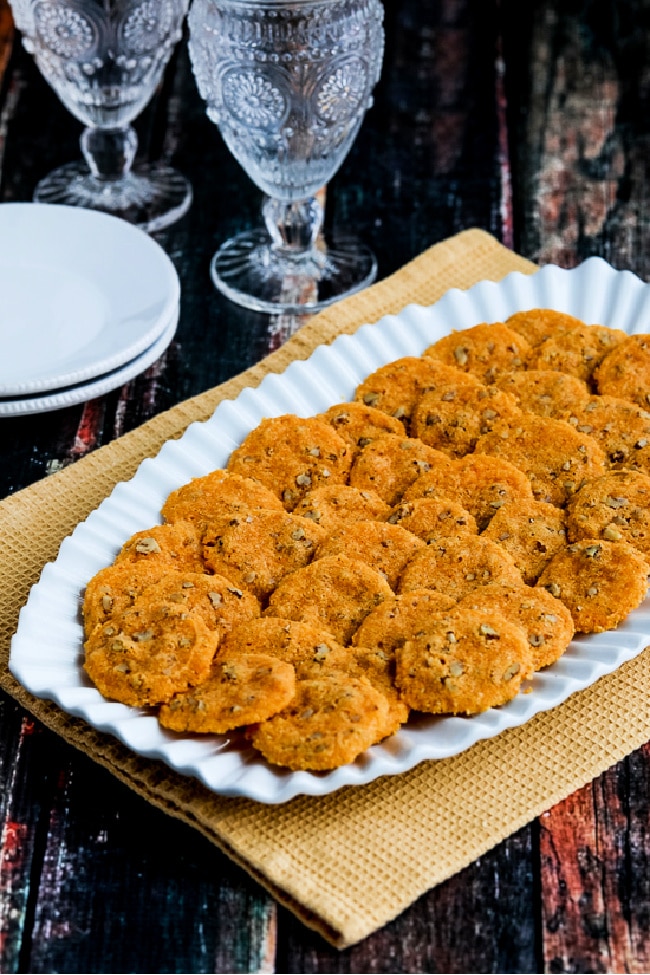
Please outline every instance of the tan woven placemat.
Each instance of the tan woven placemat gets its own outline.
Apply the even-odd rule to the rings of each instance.
[[[483,279],[499,280],[513,269],[531,273],[535,268],[481,231],[471,229],[435,246],[388,279],[316,317],[279,350],[241,376],[184,403],[67,468],[0,503],[0,530],[5,552],[0,571],[0,684],[48,727],[100,763],[152,803],[194,827],[235,860],[306,923],[340,948],[357,942],[392,919],[427,889],[454,874],[514,831],[650,739],[650,650],[552,711],[448,760],[424,763],[409,772],[319,798],[299,797],[279,807],[216,796],[192,779],[174,773],[161,763],[140,759],[114,740],[27,693],[7,672],[8,649],[20,609],[46,561],[55,558],[61,540],[123,479],[130,477],[144,457],[154,455],[166,439],[180,435],[190,421],[207,418],[222,399],[235,397],[245,385],[256,385],[268,371],[281,372],[292,359],[305,358],[318,345],[412,303],[431,304],[450,287],[466,288]]]

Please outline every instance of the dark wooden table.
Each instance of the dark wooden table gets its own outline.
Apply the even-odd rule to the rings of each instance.
[[[193,831],[159,813],[32,720],[11,699],[0,695],[0,972],[649,972],[650,963],[650,745],[643,748],[422,898],[393,923],[352,949],[338,952],[280,908],[252,880]],[[650,279],[650,0],[386,0],[387,47],[383,73],[372,108],[351,153],[327,192],[327,219],[332,227],[353,227],[376,250],[381,278],[446,235],[471,226],[483,227],[530,259],[570,267],[593,254]],[[293,324],[238,309],[212,289],[207,265],[218,240],[257,221],[259,197],[209,121],[196,91],[183,42],[156,97],[137,122],[143,157],[172,160],[192,181],[196,200],[187,217],[159,238],[178,268],[183,290],[181,321],[175,340],[161,360],[123,388],[87,404],[47,414],[0,420],[0,496],[5,496],[65,466],[176,403],[239,373],[285,339]],[[0,3],[0,200],[29,201],[36,182],[55,165],[77,158],[80,126],[60,105],[13,34],[10,15]]]

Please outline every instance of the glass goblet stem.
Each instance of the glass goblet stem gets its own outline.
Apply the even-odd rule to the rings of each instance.
[[[137,149],[138,141],[136,132],[132,126],[113,129],[103,129],[92,127],[85,128],[80,139],[82,153],[93,177],[101,181],[112,181],[121,179],[131,170]]]
[[[323,207],[318,197],[312,197],[291,201],[266,196],[262,206],[265,228],[240,233],[224,242],[211,261],[211,276],[216,287],[235,302],[251,309],[273,314],[299,314],[316,311],[338,300],[342,293],[350,294],[371,283],[375,278],[377,266],[373,253],[356,239],[345,237],[327,243],[322,235]]]
[[[292,255],[299,257],[305,253],[312,251],[316,243],[323,221],[323,208],[315,196],[296,201],[288,201],[267,197],[262,206],[263,217],[271,240],[271,246],[284,252],[287,257]]]
[[[79,206],[100,210],[125,219],[150,232],[161,230],[180,218],[188,210],[192,197],[191,185],[183,176],[171,167],[144,164],[133,167],[138,144],[137,134],[131,125],[112,128],[103,128],[90,125],[84,129],[80,139],[83,161],[69,163],[50,173],[40,181],[35,190],[34,201],[43,203]]]

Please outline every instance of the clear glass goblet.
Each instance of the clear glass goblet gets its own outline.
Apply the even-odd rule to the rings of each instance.
[[[198,88],[207,105],[208,116],[218,127],[229,149],[255,184],[266,194],[262,209],[266,230],[241,233],[223,244],[212,259],[211,272],[215,285],[235,302],[250,308],[271,313],[313,311],[369,284],[376,276],[376,261],[370,249],[352,237],[336,239],[331,246],[324,241],[322,231],[323,212],[317,194],[339,169],[359,130],[381,70],[384,41],[381,0],[194,0],[189,15],[189,51]]]
[[[192,194],[189,182],[173,168],[165,166],[133,166],[138,140],[131,124],[149,102],[181,34],[189,0],[10,0],[16,25],[22,35],[24,46],[33,56],[42,74],[68,110],[86,126],[81,137],[82,160],[65,165],[46,176],[36,187],[34,198],[37,202],[73,205],[110,212],[150,231],[160,230],[180,217],[190,206]]]

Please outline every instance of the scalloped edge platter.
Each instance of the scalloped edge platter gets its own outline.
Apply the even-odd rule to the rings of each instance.
[[[305,417],[352,398],[356,386],[370,371],[400,356],[417,354],[449,331],[466,328],[483,321],[497,321],[526,308],[551,307],[574,315],[591,324],[605,324],[631,332],[650,331],[650,287],[628,271],[616,271],[600,258],[590,258],[576,269],[568,270],[549,265],[530,276],[515,272],[498,282],[482,282],[465,291],[451,290],[430,308],[413,305],[316,350],[308,360],[293,362],[282,375],[268,374],[258,388],[247,388],[234,400],[222,402],[208,421],[191,425],[180,439],[166,443],[156,458],[145,460],[131,480],[117,485],[109,497],[63,541],[56,562],[47,564],[22,610],[10,654],[10,670],[33,695],[54,700],[64,710],[115,736],[139,755],[161,760],[177,771],[195,777],[217,794],[247,797],[263,803],[281,803],[301,794],[323,795],[347,785],[356,785],[408,770],[422,761],[449,757],[553,707],[639,654],[650,641],[650,600],[646,599],[615,631],[576,638],[556,664],[534,675],[529,690],[508,704],[472,717],[417,717],[387,741],[371,747],[353,763],[324,774],[273,769],[239,736],[183,736],[163,731],[152,712],[105,700],[83,674],[80,605],[86,580],[112,560],[129,535],[160,522],[160,507],[169,492],[189,480],[225,465],[230,453],[262,418],[291,412]]]

